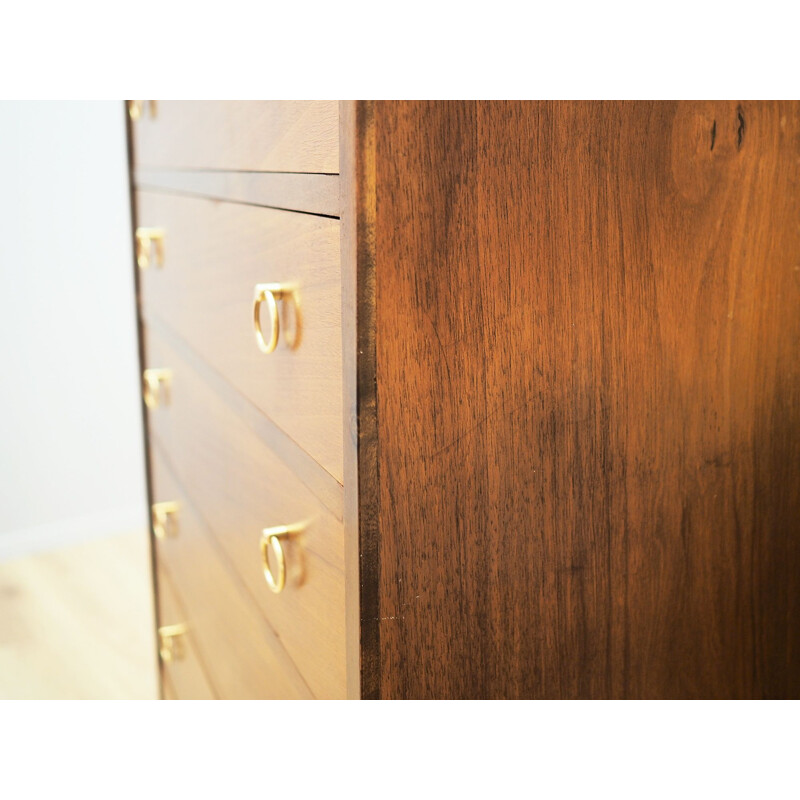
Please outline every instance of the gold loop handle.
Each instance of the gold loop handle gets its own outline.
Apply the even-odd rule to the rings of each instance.
[[[145,405],[150,409],[154,409],[158,407],[159,401],[159,378],[150,370],[146,370],[144,374],[143,393]]]
[[[169,404],[170,397],[169,391],[172,375],[172,371],[168,369],[146,369],[143,374],[143,394],[145,405],[150,409],[155,409],[160,405],[162,395],[160,386],[164,385],[164,403]]]
[[[275,593],[279,593],[285,588],[286,566],[285,555],[281,541],[279,537],[275,535],[262,536],[261,543],[261,553],[262,565],[265,579],[270,590]],[[272,549],[277,565],[277,577],[273,573],[270,564],[269,553],[269,548]]]
[[[140,227],[136,229],[135,235],[137,264],[141,270],[147,270],[150,264],[151,258],[151,250],[154,250],[156,265],[160,268],[164,266],[165,251],[164,244],[165,232],[163,228],[152,228]]]
[[[267,283],[268,284],[256,284],[254,294],[253,322],[256,339],[259,349],[266,354],[272,353],[277,347],[280,331],[280,319],[277,301],[290,302],[294,309],[295,324],[293,333],[289,334],[288,330],[283,333],[287,346],[292,350],[299,345],[302,325],[299,295],[296,286],[291,284]],[[270,319],[269,339],[265,339],[261,325],[261,305],[264,301],[267,305]]]
[[[289,326],[285,325],[284,339],[288,348],[292,350],[296,349],[299,345],[302,331],[302,318],[299,293],[295,287],[288,287],[282,296],[284,305],[284,309],[291,305],[294,312],[294,327],[291,335],[289,332]]]
[[[292,525],[266,528],[262,531],[260,542],[261,560],[265,579],[268,586],[273,593],[280,593],[285,588],[286,580],[286,556],[282,540],[296,535],[304,531],[306,527],[305,522]],[[273,571],[270,562],[270,549],[276,562],[277,576]]]
[[[274,287],[278,284],[260,284],[255,287],[254,302],[254,329],[258,346],[262,353],[268,354],[276,350],[279,334],[279,319]],[[270,334],[268,342],[263,335],[261,325],[261,302],[266,302],[269,311],[270,321]]]
[[[178,502],[173,501],[167,501],[153,504],[151,508],[152,526],[153,532],[156,539],[162,540],[168,537],[176,537],[178,532],[177,521],[177,513],[180,507]]]
[[[174,660],[182,660],[185,656],[185,648],[183,638],[187,631],[187,627],[185,623],[179,623],[171,625],[163,626],[158,629],[159,654],[163,662],[168,663]]]
[[[136,100],[128,100],[128,110],[130,118],[135,121],[139,120],[141,117],[145,103],[148,103],[151,118],[155,118],[157,115],[157,101],[153,100],[148,101]]]

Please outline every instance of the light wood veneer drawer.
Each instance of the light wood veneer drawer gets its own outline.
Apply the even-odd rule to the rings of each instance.
[[[157,267],[154,250],[151,265],[140,274],[145,319],[156,318],[180,334],[183,339],[341,483],[343,479],[341,284],[338,220],[309,215],[158,193],[138,192],[137,203],[139,226],[163,229],[163,266]],[[287,341],[295,331],[292,305],[281,304],[286,313],[276,349],[267,355],[259,349],[254,331],[254,286],[266,283],[296,284],[301,310],[300,339],[292,350]],[[267,330],[269,316],[263,308],[262,327]]]
[[[145,332],[145,348],[148,367],[168,367],[172,372],[169,403],[150,410],[148,420],[151,439],[165,455],[178,481],[212,531],[214,537],[284,645],[316,698],[345,697],[345,640],[343,524],[233,410],[192,369],[175,348],[148,328]],[[301,521],[309,523],[306,532],[291,544],[287,559],[288,577],[285,589],[279,594],[272,593],[264,578],[260,547],[262,529]],[[294,572],[302,565],[302,584],[294,581]]]
[[[186,633],[176,636],[172,646],[172,655],[168,660],[162,656],[160,660],[164,693],[166,699],[216,699],[216,696],[203,670],[195,645],[193,632],[187,626]],[[185,624],[185,611],[165,569],[159,568],[156,573],[157,579],[159,636],[160,650],[169,645],[161,631]]]
[[[132,123],[135,160],[138,166],[203,169],[323,173],[339,173],[339,124],[338,101],[157,101],[153,117],[150,104],[146,104],[140,117]]]
[[[176,480],[157,447],[151,449],[151,476],[155,503],[178,504],[169,515],[167,525],[159,526],[164,533],[156,542],[158,563],[169,575],[180,598],[194,646],[220,699],[307,699],[312,697],[311,691],[258,607],[211,533]]]

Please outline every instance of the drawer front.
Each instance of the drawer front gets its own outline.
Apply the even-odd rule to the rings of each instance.
[[[196,649],[193,631],[187,625],[187,630],[175,644],[175,654],[170,660],[160,659],[164,699],[192,699],[199,700],[218,699],[203,669]],[[158,612],[159,629],[186,623],[185,612],[166,570],[159,568],[157,572]]]
[[[178,504],[171,513],[162,538],[156,540],[157,562],[167,571],[182,602],[185,621],[191,634],[193,644],[220,699],[307,699],[312,697],[310,690],[239,577],[231,567],[224,553],[214,540],[208,528],[178,484],[157,447],[151,448],[151,476],[154,498],[157,503]]]
[[[247,423],[233,412],[191,368],[177,350],[147,328],[144,333],[147,365],[171,369],[170,402],[149,410],[148,427],[154,446],[164,453],[175,476],[204,519],[219,546],[284,645],[316,698],[345,697],[344,579],[343,524],[270,449]],[[267,585],[261,560],[261,533],[264,528],[301,522],[307,522],[306,531],[288,546],[286,588],[279,594],[273,593]],[[302,567],[302,582],[296,579]]]
[[[140,191],[137,195],[137,212],[140,227],[163,229],[163,266],[154,263],[140,272],[144,316],[167,325],[342,484],[343,464],[341,289],[338,220],[250,206]],[[300,307],[300,336],[294,348],[287,346],[295,332],[295,315],[291,303],[281,304],[279,311],[285,312],[276,350],[266,354],[259,349],[254,329],[254,286],[266,283],[296,284]],[[262,328],[267,338],[271,316],[262,302]]]
[[[139,117],[132,123],[135,162],[137,166],[152,167],[316,173],[339,173],[338,101],[158,101],[154,106],[146,102]]]

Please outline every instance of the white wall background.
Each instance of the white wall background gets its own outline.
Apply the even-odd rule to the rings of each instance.
[[[83,539],[147,527],[136,335],[124,107],[118,102],[0,102],[0,559]]]

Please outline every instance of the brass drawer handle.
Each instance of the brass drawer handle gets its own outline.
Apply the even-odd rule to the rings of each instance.
[[[278,301],[282,301],[284,313],[287,307],[292,307],[294,314],[294,330],[290,335],[284,317],[284,339],[289,349],[294,349],[299,345],[302,325],[299,294],[296,286],[290,284],[266,283],[256,285],[254,295],[253,320],[254,330],[258,346],[262,353],[269,354],[275,350],[278,343],[281,325],[278,305]],[[261,324],[261,308],[262,303],[266,304],[269,316],[269,337],[265,338]]]
[[[154,251],[156,265],[160,268],[164,266],[165,253],[164,246],[165,230],[161,228],[138,227],[135,232],[136,252],[137,263],[140,269],[145,270],[150,266],[151,260],[151,255]]]
[[[184,638],[188,628],[184,622],[175,624],[159,627],[158,631],[159,653],[162,661],[166,663],[184,659],[186,654],[185,640]]]
[[[146,104],[149,108],[149,114],[151,118],[155,118],[157,115],[157,101],[153,100],[146,101],[140,100],[128,100],[128,112],[131,119],[135,121],[139,120],[141,117]]]
[[[305,530],[306,525],[302,523],[291,525],[266,528],[262,531],[260,542],[261,560],[265,579],[270,590],[279,594],[285,588],[287,571],[285,550],[283,544],[283,540],[301,533]],[[273,571],[270,561],[270,549],[274,557],[277,574]]]
[[[146,369],[143,374],[143,395],[146,406],[150,409],[154,409],[161,405],[163,400],[164,405],[168,405],[170,401],[170,392],[172,377],[172,371],[169,369]]]
[[[151,508],[152,529],[156,539],[162,540],[169,537],[174,539],[178,534],[178,525],[177,514],[180,508],[179,502],[173,501],[166,501],[153,504]]]

